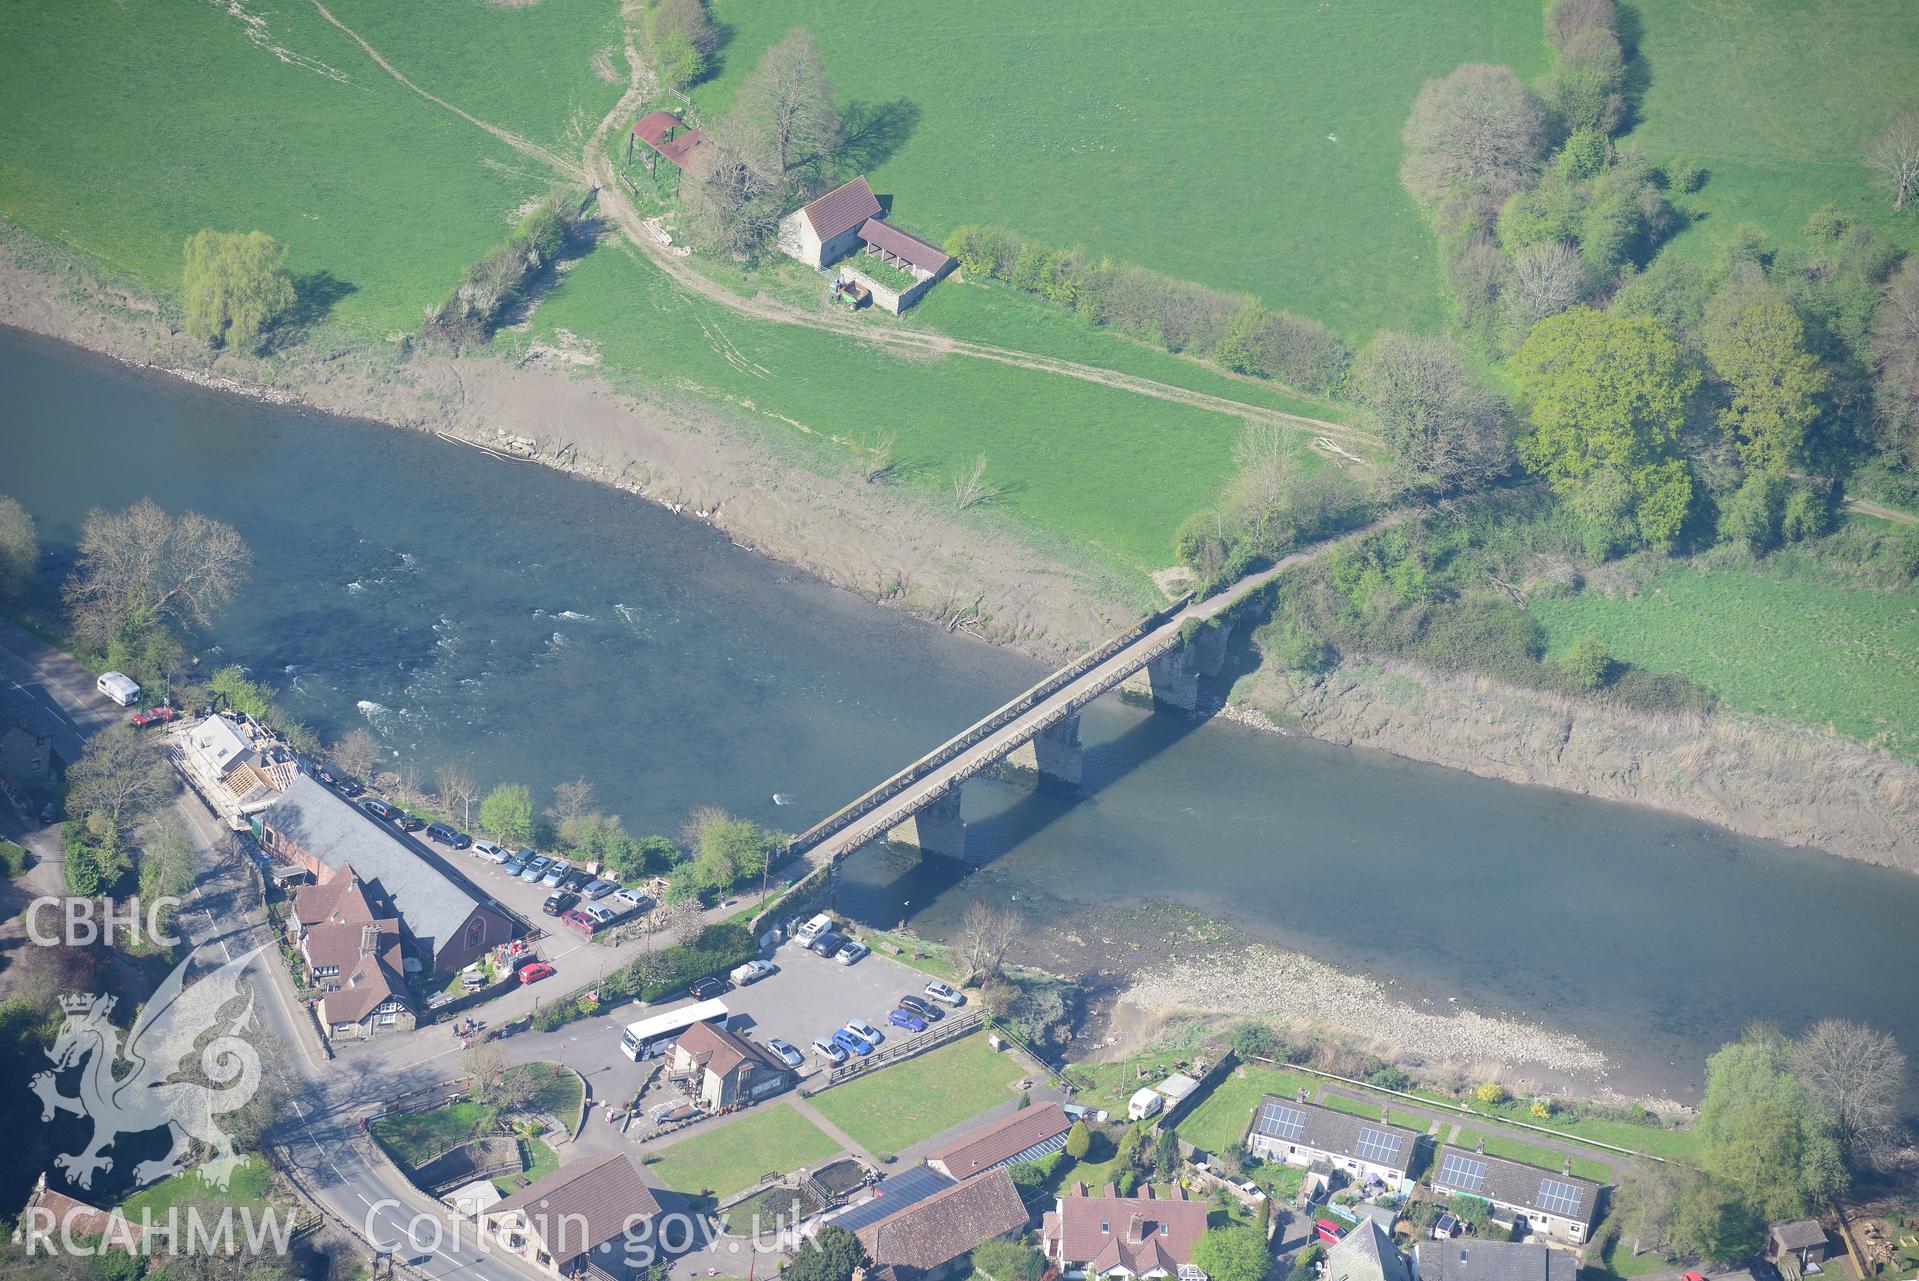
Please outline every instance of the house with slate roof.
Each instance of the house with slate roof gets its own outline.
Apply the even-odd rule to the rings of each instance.
[[[1181,1281],[1205,1281],[1206,1274],[1191,1262],[1192,1247],[1207,1229],[1208,1203],[1188,1200],[1177,1187],[1169,1198],[1155,1198],[1150,1187],[1137,1196],[1121,1197],[1110,1183],[1101,1196],[1089,1196],[1084,1185],[1076,1184],[1044,1217],[1041,1232],[1042,1251],[1068,1279],[1121,1277],[1139,1279],[1178,1277]]]
[[[779,225],[778,245],[783,252],[819,270],[857,253],[845,266],[869,291],[875,304],[897,314],[909,307],[956,266],[954,259],[932,243],[885,222],[883,212],[865,177],[855,178],[786,216]],[[862,263],[872,264],[863,272]]]
[[[926,1153],[926,1164],[957,1181],[1017,1164],[1039,1160],[1063,1149],[1073,1122],[1055,1101],[1013,1111],[999,1121],[971,1131]]]
[[[596,1160],[571,1163],[487,1208],[481,1218],[482,1228],[504,1247],[553,1277],[624,1281],[644,1274],[655,1256],[654,1221],[662,1208],[628,1156],[618,1153]]]
[[[1579,1255],[1535,1242],[1503,1242],[1464,1237],[1445,1241],[1421,1241],[1414,1246],[1412,1269],[1414,1281],[1576,1281],[1579,1268]]]
[[[786,1087],[792,1079],[792,1072],[767,1049],[729,1030],[698,1021],[680,1035],[671,1052],[668,1071],[671,1076],[688,1080],[703,1107],[714,1112],[748,1104]]]
[[[1443,1197],[1462,1193],[1490,1202],[1493,1219],[1503,1225],[1568,1243],[1583,1244],[1590,1239],[1590,1231],[1597,1216],[1601,1185],[1570,1174],[1570,1158],[1561,1171],[1548,1170],[1485,1154],[1482,1140],[1477,1151],[1442,1145],[1435,1158],[1430,1183]]]
[[[1410,1268],[1396,1246],[1390,1233],[1369,1217],[1363,1217],[1351,1231],[1328,1251],[1325,1262],[1324,1281],[1412,1281]]]
[[[415,968],[432,978],[449,977],[514,935],[515,925],[501,909],[482,898],[478,891],[405,843],[396,832],[307,775],[299,775],[273,805],[258,816],[261,843],[277,860],[297,865],[315,877],[317,889],[356,876],[373,901],[386,906],[399,918],[405,935],[401,977]]]
[[[1028,1213],[1007,1171],[1003,1167],[906,1204],[853,1230],[878,1270],[890,1270],[899,1281],[933,1281],[959,1271],[972,1250],[991,1239],[1025,1230]]]
[[[1309,1168],[1318,1160],[1345,1172],[1356,1184],[1376,1180],[1396,1192],[1406,1192],[1414,1184],[1409,1174],[1421,1136],[1412,1130],[1305,1102],[1267,1094],[1256,1111],[1246,1142],[1249,1151],[1260,1158]]]

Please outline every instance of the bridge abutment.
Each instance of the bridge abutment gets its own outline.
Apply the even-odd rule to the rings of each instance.
[[[1155,658],[1144,668],[1125,679],[1118,688],[1121,699],[1136,704],[1171,708],[1188,712],[1196,711],[1199,703],[1199,683],[1200,669],[1195,648],[1182,647]]]
[[[961,815],[962,787],[956,785],[926,805],[911,817],[887,833],[887,844],[916,848],[923,852],[962,861],[966,855],[966,825]]]
[[[1013,781],[1035,785],[1041,790],[1066,794],[1077,793],[1081,787],[1084,753],[1079,738],[1079,714],[1074,712],[1043,730],[1033,739],[1013,749],[1001,763],[1001,776]]]

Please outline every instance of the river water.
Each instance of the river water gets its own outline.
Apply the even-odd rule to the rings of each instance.
[[[367,724],[398,763],[464,762],[483,782],[528,781],[537,791],[582,775],[634,831],[672,831],[695,805],[711,804],[797,831],[1038,678],[1041,666],[884,610],[731,545],[716,531],[600,486],[433,437],[225,396],[0,328],[0,491],[24,502],[39,522],[45,574],[64,575],[86,510],[151,497],[173,511],[196,509],[235,524],[255,552],[253,582],[215,630],[213,662],[239,661],[326,739]],[[1145,900],[1167,900],[1228,921],[1249,935],[1381,978],[1406,998],[1519,1015],[1583,1037],[1615,1060],[1614,1085],[1691,1096],[1708,1052],[1756,1017],[1794,1028],[1823,1015],[1858,1018],[1889,1029],[1919,1054],[1919,877],[1742,838],[1684,819],[1216,723],[1152,714],[1106,699],[1085,714],[1086,794],[1073,802],[986,780],[966,788],[975,871],[869,853],[850,865],[840,906],[871,922],[947,934],[973,897],[1015,904],[1040,928]]]

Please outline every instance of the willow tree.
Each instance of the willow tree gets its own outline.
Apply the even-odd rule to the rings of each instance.
[[[189,238],[185,246],[183,283],[188,333],[215,346],[257,351],[271,331],[293,308],[297,298],[291,277],[285,266],[286,248],[262,232],[224,233],[206,229]]]

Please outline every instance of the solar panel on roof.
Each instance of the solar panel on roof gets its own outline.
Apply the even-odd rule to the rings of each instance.
[[[1447,1187],[1477,1192],[1483,1189],[1488,1167],[1486,1162],[1457,1154],[1447,1154],[1442,1161],[1437,1182]]]
[[[1279,1103],[1267,1103],[1262,1106],[1259,1123],[1260,1132],[1265,1135],[1297,1140],[1303,1133],[1307,1120],[1306,1113]]]
[[[1390,1164],[1396,1163],[1402,1144],[1401,1137],[1374,1129],[1362,1128],[1359,1133],[1355,1153],[1360,1159]]]
[[[1578,1187],[1548,1178],[1541,1181],[1537,1204],[1540,1208],[1554,1214],[1573,1215],[1579,1212],[1583,1199],[1582,1191]]]

